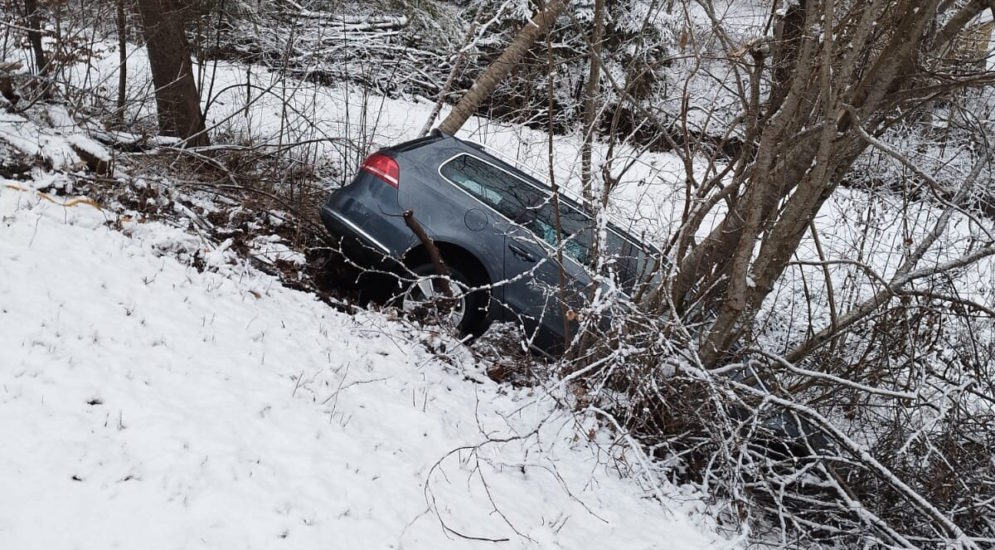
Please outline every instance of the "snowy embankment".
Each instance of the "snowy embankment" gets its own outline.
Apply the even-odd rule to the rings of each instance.
[[[643,468],[632,452],[610,444],[610,434],[558,407],[541,391],[515,390],[492,383],[459,345],[446,356],[430,352],[441,337],[369,311],[349,317],[246,266],[226,251],[208,252],[203,273],[176,260],[177,252],[207,246],[186,232],[159,223],[139,224],[81,201],[68,208],[47,200],[21,182],[0,181],[0,508],[0,548],[448,548],[700,548],[729,546],[705,517],[699,495],[671,485]],[[474,539],[508,539],[499,545]],[[116,220],[122,232],[106,226]]]

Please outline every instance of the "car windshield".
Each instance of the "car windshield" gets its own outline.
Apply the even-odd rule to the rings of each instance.
[[[478,158],[465,154],[448,161],[440,170],[442,175],[507,218],[526,228],[543,241],[555,249],[562,241],[563,254],[591,269],[595,267],[596,257],[594,244],[596,232],[595,221],[588,215],[564,200],[559,203],[559,217],[560,235],[558,240],[556,213],[551,194],[529,182]],[[606,266],[610,267],[625,288],[632,288],[637,281],[643,280],[651,274],[656,262],[648,248],[622,236],[616,229],[609,227],[603,253]]]

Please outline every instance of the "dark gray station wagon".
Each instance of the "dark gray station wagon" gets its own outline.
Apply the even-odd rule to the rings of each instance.
[[[611,278],[594,278],[596,223],[579,204],[560,195],[555,201],[548,186],[475,144],[436,132],[429,136],[384,149],[368,157],[352,183],[333,192],[320,214],[330,233],[339,237],[344,255],[362,267],[390,270],[400,276],[399,298],[405,311],[433,303],[443,287],[424,245],[404,221],[401,214],[409,209],[434,242],[450,270],[450,282],[458,303],[444,309],[445,321],[457,326],[464,334],[479,335],[494,321],[520,322],[531,346],[549,352],[560,351],[577,327],[575,315],[599,288],[614,284],[628,294],[651,273],[658,260],[656,251],[611,224],[606,229],[600,264]],[[559,203],[558,223],[554,204]]]

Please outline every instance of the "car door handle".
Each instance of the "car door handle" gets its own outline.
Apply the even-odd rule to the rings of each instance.
[[[508,248],[512,251],[513,255],[523,261],[533,263],[537,261],[535,256],[527,250],[519,245],[513,244],[509,244]]]

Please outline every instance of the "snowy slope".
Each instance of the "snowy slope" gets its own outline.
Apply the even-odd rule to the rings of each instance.
[[[506,388],[489,381],[466,354],[457,350],[444,361],[426,350],[431,335],[373,312],[347,316],[240,263],[223,250],[207,253],[210,269],[202,273],[176,260],[176,251],[207,246],[178,228],[122,220],[123,233],[107,227],[118,215],[82,203],[66,208],[0,179],[0,505],[0,549],[211,548],[555,548],[578,549],[722,548],[734,545],[717,535],[696,492],[673,486],[641,467],[633,451],[607,445],[610,435],[554,406],[547,393]],[[466,538],[509,539],[498,545]]]

